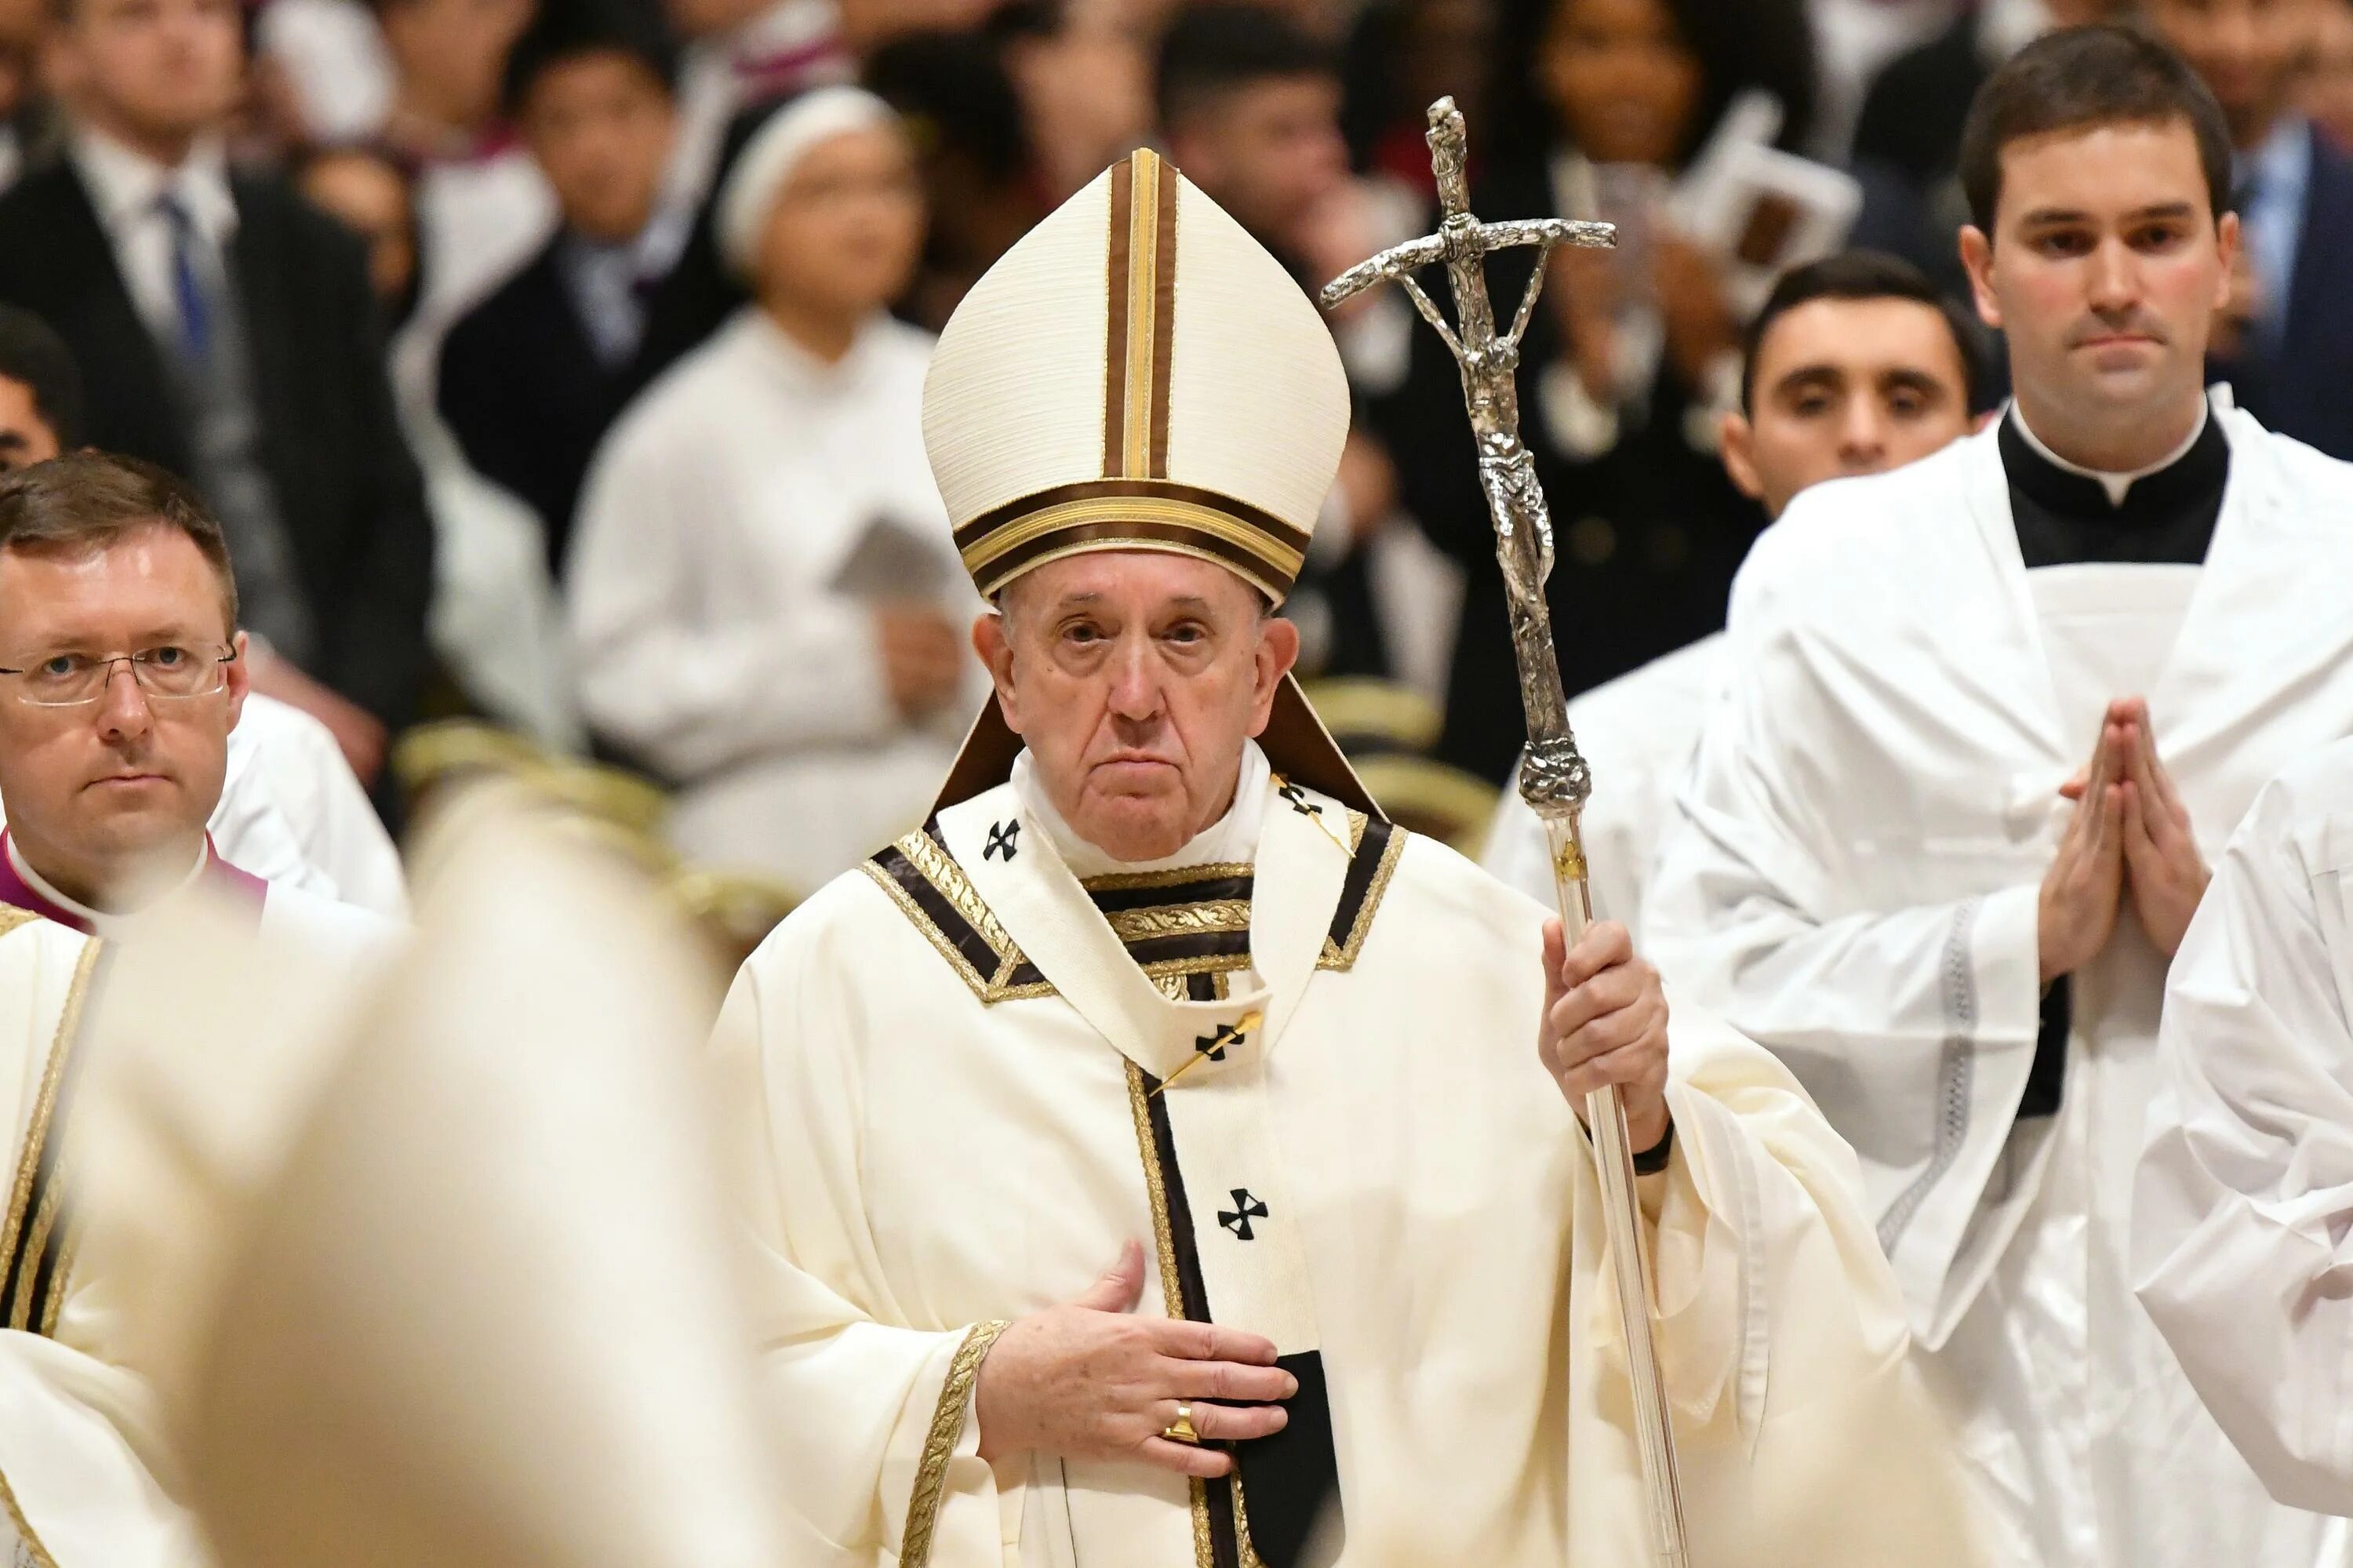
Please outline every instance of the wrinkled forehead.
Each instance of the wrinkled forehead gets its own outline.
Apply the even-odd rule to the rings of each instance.
[[[1148,618],[1187,611],[1221,620],[1252,619],[1267,607],[1259,590],[1225,566],[1176,549],[1086,550],[1047,562],[1022,574],[999,592],[999,609],[1018,616],[1048,615],[1085,609],[1126,618]]]

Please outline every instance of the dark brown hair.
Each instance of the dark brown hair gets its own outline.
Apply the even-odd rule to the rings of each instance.
[[[1964,374],[1964,397],[1972,413],[1989,406],[1985,350],[1977,326],[1917,267],[1893,256],[1858,249],[1839,253],[1784,272],[1746,333],[1742,358],[1741,406],[1744,412],[1754,416],[1757,365],[1765,339],[1779,319],[1804,305],[1821,300],[1860,302],[1893,299],[1920,303],[1937,313],[1952,334]]]
[[[2232,145],[2222,110],[2201,79],[2164,44],[2133,28],[2110,23],[2058,31],[2030,44],[1994,72],[1978,90],[1959,143],[1958,169],[1974,225],[1992,237],[2002,177],[2000,159],[2003,148],[2019,140],[2057,132],[2088,131],[2106,125],[2187,123],[2195,136],[2213,216],[2219,218],[2232,205]]]
[[[174,528],[187,536],[212,567],[219,585],[224,613],[233,634],[237,620],[237,592],[228,548],[221,525],[188,484],[162,467],[136,457],[81,450],[0,476],[0,552],[98,551],[144,527]]]

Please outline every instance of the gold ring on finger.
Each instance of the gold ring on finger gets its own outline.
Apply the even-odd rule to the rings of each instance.
[[[1193,1422],[1193,1405],[1187,1402],[1178,1402],[1176,1408],[1176,1420],[1164,1429],[1162,1436],[1167,1440],[1191,1446],[1198,1446],[1202,1440]]]

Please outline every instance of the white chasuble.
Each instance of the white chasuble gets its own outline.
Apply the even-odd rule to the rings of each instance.
[[[949,810],[797,910],[744,966],[715,1035],[747,1187],[766,1371],[792,1445],[782,1482],[828,1540],[875,1563],[1226,1568],[1314,1563],[1541,1565],[1641,1560],[1645,1514],[1591,1157],[1576,1120],[1536,1062],[1542,912],[1448,851],[1271,775],[1251,747],[1238,807],[1173,861],[1098,875],[1025,774]],[[1852,1158],[1769,1057],[1694,1010],[1676,1014],[1673,1157],[1644,1192],[1656,1231],[1660,1330],[1697,1539],[1724,1561],[1812,1565],[1972,1563],[1968,1509],[1946,1435],[1908,1372],[1900,1304],[1856,1203]],[[1134,1462],[1023,1454],[981,1461],[973,1390],[1001,1325],[1084,1291],[1133,1237],[1154,1262],[1137,1312],[1208,1319],[1268,1337],[1301,1382],[1285,1432],[1238,1449],[1239,1479],[1203,1484]]]
[[[2263,790],[2226,850],[2170,971],[2158,1047],[2163,1084],[2134,1192],[2132,1253],[2138,1295],[2219,1423],[2276,1498],[2300,1507],[2353,1515],[2353,1292],[2346,1288],[2353,1220],[2353,742],[2341,742],[2295,765]]]
[[[63,1201],[70,1169],[72,1113],[84,1073],[90,994],[107,949],[95,939],[19,909],[0,907],[0,1109],[10,1137],[6,1218],[0,1229],[0,1546],[14,1545],[10,1562],[42,1568],[181,1568],[206,1561],[184,1516],[155,1478],[166,1470],[151,1397],[142,1380],[99,1354],[105,1317],[68,1298],[79,1235]]]
[[[2285,1565],[2348,1561],[2339,1527],[2274,1505],[2208,1416],[2131,1290],[2126,1215],[2145,1120],[2161,1079],[2154,1051],[2166,964],[2127,908],[2104,954],[2073,976],[2055,1110],[2027,1100],[2041,1022],[2037,894],[2073,808],[2058,789],[2088,761],[2106,701],[2145,695],[2155,736],[2210,863],[2267,777],[2353,725],[2353,471],[2263,429],[2217,397],[2231,472],[2205,566],[2189,579],[2165,567],[2023,567],[1994,430],[1897,472],[1810,490],[1759,542],[1736,584],[1729,625],[1728,690],[1714,711],[1650,887],[1645,945],[1670,975],[1787,1062],[1862,1158],[1872,1215],[1906,1296],[1931,1381],[1963,1420],[1963,1446],[1991,1499],[2004,1562],[2147,1568],[2229,1561]]]

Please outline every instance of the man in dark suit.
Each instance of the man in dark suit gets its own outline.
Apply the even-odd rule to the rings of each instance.
[[[363,779],[381,768],[388,732],[409,718],[426,667],[425,618],[432,584],[432,538],[417,471],[397,423],[383,363],[383,345],[359,242],[276,178],[229,170],[221,132],[241,86],[242,51],[238,0],[68,0],[54,34],[63,99],[76,106],[63,155],[0,196],[0,298],[37,311],[59,333],[84,370],[89,443],[146,458],[191,478],[222,518],[246,592],[247,626],[267,648],[255,656],[252,683],[325,721]]]
[[[2238,401],[2272,429],[2341,459],[2353,459],[2353,405],[2345,395],[2353,376],[2353,298],[2346,286],[2353,272],[2353,164],[2294,106],[2297,80],[2317,38],[2320,0],[2149,0],[2145,12],[2159,32],[2204,79],[2223,108],[2234,143],[2235,202],[2242,219],[2241,265],[2226,317],[2231,341],[2210,360],[2210,376],[2231,382]]]
[[[564,221],[557,234],[521,272],[453,326],[442,348],[438,390],[438,409],[475,468],[532,505],[546,527],[552,567],[560,571],[584,475],[602,435],[641,377],[650,290],[677,260],[683,225],[662,212],[658,197],[674,135],[673,57],[659,15],[631,0],[557,0],[546,6],[510,56],[505,87],[508,107],[557,197]]]

